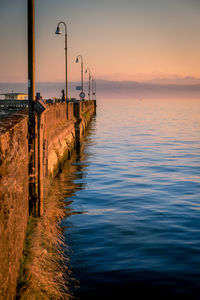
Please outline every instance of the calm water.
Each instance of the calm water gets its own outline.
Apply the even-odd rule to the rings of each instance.
[[[80,288],[75,289],[76,299],[140,299],[154,297],[151,299],[169,299],[172,295],[179,299],[200,299],[200,131],[200,100],[163,100],[159,99],[131,100],[115,100],[105,99],[98,102],[97,116],[93,121],[82,147],[66,164],[60,179],[65,192],[69,215],[63,222],[65,229],[64,234],[69,248],[70,264],[73,276],[79,281]]]

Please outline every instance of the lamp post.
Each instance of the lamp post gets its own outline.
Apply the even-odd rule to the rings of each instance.
[[[94,93],[95,99],[93,100],[96,100],[96,80],[94,80]]]
[[[28,35],[28,146],[29,160],[28,165],[29,187],[29,213],[38,216],[40,212],[39,211],[39,204],[37,195],[36,190],[36,174],[35,170],[36,168],[36,156],[35,154],[36,150],[35,135],[36,137],[35,120],[34,110],[35,100],[35,0],[27,0],[27,13]]]
[[[81,90],[83,93],[83,57],[80,55],[78,55],[76,59],[76,63],[80,62],[79,61],[79,57],[81,60]]]
[[[66,73],[66,102],[68,99],[68,67],[67,52],[67,26],[65,22],[62,21],[58,23],[57,28],[55,34],[60,34],[58,35],[62,34],[61,30],[60,29],[60,25],[63,24],[65,29],[65,49],[64,47],[65,51],[65,57]]]
[[[91,91],[90,85],[91,77],[91,73],[90,68],[87,68],[85,72],[85,73],[89,73],[89,94],[88,92],[89,99],[90,101],[90,89]]]
[[[28,11],[28,99],[29,115],[34,113],[35,90],[35,1],[33,0],[28,0],[28,5],[27,3]]]
[[[93,99],[93,96],[96,95],[96,81],[94,77],[92,77],[92,96],[92,100],[94,100],[96,99]]]

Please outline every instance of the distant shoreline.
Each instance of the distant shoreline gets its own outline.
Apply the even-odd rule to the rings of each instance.
[[[97,80],[97,93],[102,99],[104,96],[117,97],[130,97],[134,96],[139,97],[146,98],[154,96],[159,97],[173,97],[171,96],[180,97],[189,97],[200,98],[200,82],[195,84],[179,84],[165,83],[145,82],[123,81],[117,81]],[[40,92],[44,98],[61,97],[61,90],[63,89],[65,82],[36,82],[36,92]],[[8,92],[27,92],[27,83],[16,83],[0,83],[0,94]],[[80,84],[80,82],[69,82],[69,93],[70,97],[78,97],[78,93],[76,90],[76,86]],[[87,94],[88,84],[86,80],[84,83],[84,89]],[[0,96],[1,100],[2,98],[4,96]]]

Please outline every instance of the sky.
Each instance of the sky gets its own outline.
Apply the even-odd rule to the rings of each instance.
[[[200,0],[93,0],[35,0],[35,16],[36,24],[35,28],[36,50],[36,82],[64,82],[65,76],[64,35],[54,35],[59,20],[66,22],[68,29],[68,43],[69,81],[80,81],[80,64],[75,63],[76,55],[82,54],[84,62],[84,69],[89,68],[96,79],[119,81],[127,80],[138,81],[156,80],[165,78],[176,81],[182,78],[200,78]],[[0,0],[0,82],[27,82],[27,0]],[[65,28],[61,27],[63,34]]]

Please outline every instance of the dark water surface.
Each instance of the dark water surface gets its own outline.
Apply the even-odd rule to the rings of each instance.
[[[94,119],[81,149],[73,155],[72,160],[66,163],[60,179],[66,190],[66,202],[69,214],[63,222],[65,229],[64,233],[69,249],[70,263],[73,276],[79,281],[80,288],[74,290],[77,299],[169,299],[173,296],[177,299],[200,299],[200,117],[200,100],[173,100],[150,99],[140,100],[103,100],[98,102],[97,115]]]

